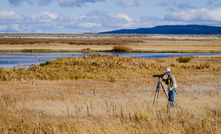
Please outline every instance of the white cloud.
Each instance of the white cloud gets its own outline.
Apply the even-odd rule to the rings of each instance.
[[[40,13],[40,16],[46,15],[47,16],[51,19],[57,19],[58,17],[58,16],[55,12],[54,14],[49,12],[44,12]]]
[[[19,25],[18,24],[14,24],[13,23],[12,28],[17,31],[21,31],[23,30],[19,29]]]
[[[25,19],[24,16],[21,15],[15,12],[11,11],[10,12],[6,11],[0,11],[0,20],[21,20]]]
[[[88,28],[100,27],[102,25],[99,23],[81,23],[77,26]]]
[[[69,18],[71,20],[78,20],[79,17],[76,15],[70,15]]]
[[[193,9],[186,11],[176,12],[172,12],[169,14],[165,16],[165,20],[186,21],[221,21],[221,8],[220,8],[213,10],[210,11],[210,10],[202,8],[203,9],[197,10],[198,9]]]
[[[132,22],[133,21],[130,17],[123,13],[121,13],[117,15],[118,18],[127,20],[128,22]]]
[[[43,33],[43,31],[41,30],[37,30],[34,32],[39,33]]]
[[[137,2],[137,0],[119,0],[119,2],[118,0],[116,4],[121,6],[124,7],[135,7],[133,6],[138,7],[139,6]]]
[[[3,31],[7,29],[7,25],[0,25],[0,31]]]
[[[80,21],[81,19],[87,17],[84,15],[80,15],[82,16],[79,16]]]
[[[54,20],[58,18],[58,15],[55,13],[46,12],[42,12],[38,15],[34,14],[35,15],[31,15],[31,18],[34,20],[38,19],[39,20]]]
[[[132,18],[131,18],[127,15],[123,13],[121,13],[116,16],[112,16],[112,19],[114,19],[110,21],[115,22],[111,25],[116,26],[120,28],[128,28],[132,27],[135,23],[134,23]],[[115,20],[116,19],[118,20]]]

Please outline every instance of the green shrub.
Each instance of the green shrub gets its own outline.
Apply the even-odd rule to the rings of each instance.
[[[180,63],[185,63],[189,62],[192,58],[193,57],[182,57],[184,56],[177,58],[176,60]]]
[[[114,46],[112,50],[112,51],[117,52],[129,52],[133,50],[132,48],[124,46]]]
[[[173,67],[177,66],[173,63],[171,64],[169,65]]]
[[[109,82],[116,82],[116,78],[112,76],[110,77],[109,78]]]

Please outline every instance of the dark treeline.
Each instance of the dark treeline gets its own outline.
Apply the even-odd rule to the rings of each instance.
[[[206,34],[221,34],[221,27],[214,26],[196,25],[166,25],[164,26],[157,26],[152,28],[148,28],[130,29],[124,29],[112,31],[105,32],[99,33],[102,34]]]

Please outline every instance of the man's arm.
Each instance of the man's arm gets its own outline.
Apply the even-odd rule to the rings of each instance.
[[[162,81],[164,81],[167,86],[168,84],[168,78],[166,79],[162,79]]]

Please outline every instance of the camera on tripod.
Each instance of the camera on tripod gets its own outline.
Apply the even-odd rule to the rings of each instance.
[[[155,93],[153,103],[153,107],[155,103],[156,100],[156,106],[157,108],[158,99],[160,88],[162,88],[164,92],[167,99],[168,99],[168,97],[166,93],[162,83],[160,79],[160,78],[163,79],[163,77],[166,73],[158,75],[153,75],[153,77],[158,77],[158,83],[157,84]]]
[[[163,78],[163,77],[166,73],[159,75],[153,75],[153,77],[156,77]]]

